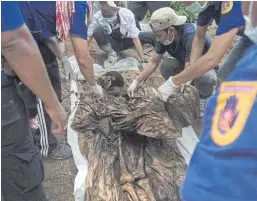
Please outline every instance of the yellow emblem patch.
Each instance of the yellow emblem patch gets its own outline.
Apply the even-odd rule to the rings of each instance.
[[[223,1],[221,7],[221,14],[225,14],[231,11],[233,7],[233,1]]]
[[[212,124],[211,136],[213,140],[217,145],[222,146],[226,146],[233,143],[240,135],[243,129],[250,112],[253,104],[255,100],[257,92],[257,82],[228,82],[222,84],[220,89],[220,93],[217,100],[217,104],[215,112],[213,117]]]

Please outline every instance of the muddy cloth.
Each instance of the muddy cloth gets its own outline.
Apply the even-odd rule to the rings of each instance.
[[[184,160],[179,151],[176,144],[176,138],[181,136],[183,127],[190,125],[197,116],[199,111],[199,97],[194,87],[186,86],[184,92],[170,98],[168,103],[166,104],[156,99],[150,84],[155,82],[149,79],[140,85],[132,99],[128,98],[126,90],[132,78],[136,76],[135,72],[126,72],[122,73],[126,85],[122,87],[109,87],[106,91],[106,97],[102,100],[97,100],[92,93],[86,92],[87,86],[86,82],[79,83],[80,92],[77,94],[80,100],[72,126],[72,128],[79,132],[79,143],[80,149],[89,162],[89,173],[87,177],[87,188],[86,193],[88,201],[126,201],[133,200],[135,201],[152,200],[165,201],[163,200],[175,201],[179,200],[178,190],[183,178],[186,165]]]
[[[1,113],[2,117],[1,122],[1,177],[2,175],[1,183],[2,195],[5,201],[29,201],[33,200],[42,201],[46,201],[46,196],[42,184],[44,176],[43,165],[40,154],[28,125],[28,119],[26,115],[24,103],[19,96],[14,82],[11,79],[10,82],[5,84],[1,89],[2,96],[1,97]]]

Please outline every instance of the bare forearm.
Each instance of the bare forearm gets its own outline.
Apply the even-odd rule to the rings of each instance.
[[[58,41],[57,37],[53,36],[55,37],[52,37],[46,40],[45,44],[46,42],[46,44],[49,48],[60,61],[62,57],[65,56],[65,48],[63,48],[60,41]]]
[[[93,61],[91,57],[90,57],[83,59],[82,62],[78,62],[82,73],[83,75],[92,87],[93,86],[96,84],[96,83],[94,75],[93,65]]]
[[[149,62],[142,72],[136,77],[136,80],[139,82],[143,81],[145,79],[149,76],[158,68],[158,64],[153,62]]]
[[[228,32],[218,36],[215,36],[211,46],[206,54],[201,57],[198,59],[193,63],[191,63],[191,66],[186,69],[179,74],[173,77],[173,80],[174,84],[178,85],[194,79],[202,75],[215,67],[220,61],[224,55],[226,53],[229,46],[232,42],[238,31],[238,27],[234,28]]]
[[[212,69],[216,66],[216,62],[211,58],[207,56],[209,55],[204,55],[193,63],[191,66],[187,68],[183,71],[177,75],[173,77],[173,81],[175,85],[178,85],[186,83],[188,81],[193,80],[198,77],[202,75]]]
[[[190,58],[190,63],[194,63],[197,59],[201,57],[204,47],[205,43],[205,41],[204,37],[195,37],[192,44],[192,50]]]
[[[134,46],[136,51],[140,57],[142,60],[144,56],[143,53],[143,48],[139,38],[138,37],[134,39],[133,40]]]
[[[96,85],[96,81],[94,76],[93,61],[89,54],[87,41],[80,37],[72,34],[71,37],[72,42],[76,58],[83,75],[92,87]]]
[[[196,29],[195,35],[192,44],[192,48],[190,58],[190,63],[192,64],[199,58],[200,58],[203,52],[204,47],[205,43],[205,38],[208,26],[203,26],[205,27],[199,26],[197,26]]]
[[[19,32],[15,31],[5,32],[1,34],[2,36],[2,52],[5,57],[10,65],[17,75],[27,87],[31,89],[35,95],[39,97],[46,105],[47,107],[51,107],[55,106],[59,104],[57,97],[53,89],[46,70],[45,66],[38,48],[31,35],[25,26],[21,27],[18,31]]]

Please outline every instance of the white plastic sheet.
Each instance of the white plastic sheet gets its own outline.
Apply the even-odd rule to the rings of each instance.
[[[127,57],[127,58],[119,60],[115,63],[115,65],[110,68],[106,69],[101,66],[98,64],[94,64],[94,74],[97,76],[102,75],[109,71],[115,71],[132,70],[138,70],[139,63],[135,58],[131,57]],[[78,76],[77,75],[77,80],[85,80],[85,79],[81,72],[77,62],[75,56],[71,56],[73,57],[70,57],[70,62],[71,62],[75,72]]]
[[[88,169],[88,163],[86,159],[83,156],[80,151],[78,143],[78,133],[74,130],[71,127],[72,121],[73,123],[74,116],[76,112],[79,101],[75,95],[74,93],[70,95],[71,105],[71,113],[69,117],[67,129],[68,141],[68,143],[71,147],[75,164],[78,170],[78,172],[75,179],[74,186],[74,195],[75,201],[84,201],[86,187],[86,183],[85,185]],[[76,81],[72,80],[71,81],[71,88],[74,92],[78,92],[77,85]]]
[[[177,139],[177,145],[181,153],[184,158],[187,165],[190,163],[191,157],[196,146],[199,141],[199,140],[196,134],[191,126],[190,126],[182,129],[182,137]]]
[[[81,153],[79,148],[78,141],[78,133],[70,127],[75,115],[79,101],[75,95],[76,94],[71,94],[70,98],[71,100],[71,114],[68,121],[67,133],[68,137],[68,142],[71,147],[75,164],[78,170],[75,180],[74,185],[74,193],[75,201],[85,201],[86,179],[88,172],[88,163]],[[195,147],[199,140],[191,126],[188,127],[182,129],[182,137],[177,139],[177,144],[181,153],[185,160],[188,165],[189,163]],[[136,59],[131,57],[124,59],[117,62],[116,65],[107,70],[109,71],[114,70],[118,71],[127,70],[138,70],[138,63]],[[95,75],[102,75],[108,71],[97,64],[94,64],[94,69]],[[76,60],[73,55],[70,59],[74,69],[83,77],[80,71]],[[71,83],[71,88],[74,92],[78,92],[77,85],[76,81],[72,80]],[[127,61],[130,64],[126,64]]]

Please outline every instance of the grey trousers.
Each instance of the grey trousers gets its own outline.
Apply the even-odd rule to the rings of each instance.
[[[217,78],[215,70],[212,70],[206,73],[202,76],[198,78],[193,81],[194,86],[198,89],[199,93],[201,98],[207,98],[212,95],[213,92],[217,81]],[[175,58],[171,58],[165,57],[162,62],[160,66],[160,70],[161,74],[166,81],[170,76],[174,76],[178,74],[184,70],[184,66],[176,59]]]
[[[109,34],[100,26],[94,30],[94,31],[93,35],[99,47],[101,48],[109,43],[110,43],[112,48],[115,52],[119,52],[133,47],[134,46],[133,41],[131,38],[122,38],[122,36],[116,29],[113,33]],[[155,47],[156,39],[154,34],[152,33],[154,32],[140,32],[139,34],[139,38],[142,44],[150,44],[154,47]]]
[[[246,37],[241,37],[239,40],[230,52],[227,58],[224,62],[220,67],[217,73],[218,82],[217,83],[217,87],[219,87],[220,83],[224,81],[231,73],[234,69],[236,65],[236,64],[242,57],[246,49],[248,49],[253,43]]]
[[[139,23],[139,21],[142,21],[146,14],[149,9],[150,14],[151,16],[153,12],[163,7],[169,7],[169,1],[129,1],[128,3],[128,7],[132,12],[135,16],[136,23],[137,27],[141,30]]]

